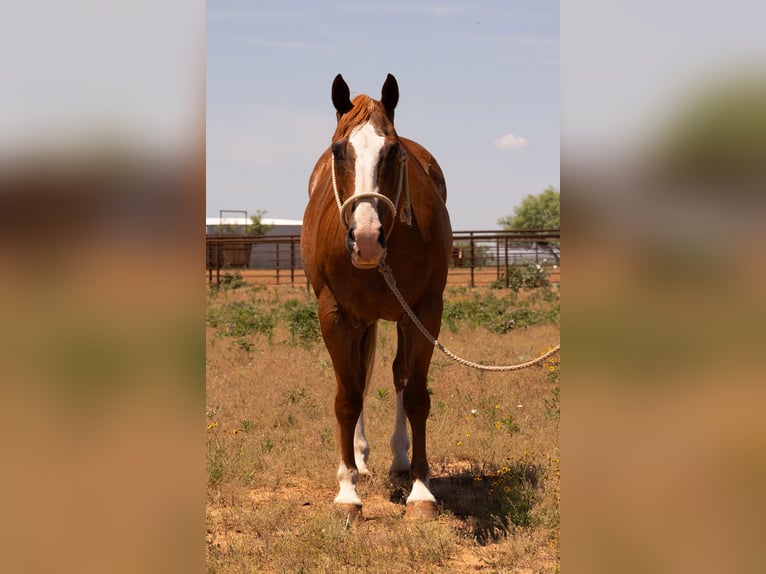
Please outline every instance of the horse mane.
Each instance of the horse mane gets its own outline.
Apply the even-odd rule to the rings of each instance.
[[[340,116],[332,141],[335,141],[348,138],[353,130],[357,127],[369,121],[377,109],[382,107],[380,103],[374,100],[365,94],[359,94],[352,100],[352,109]]]

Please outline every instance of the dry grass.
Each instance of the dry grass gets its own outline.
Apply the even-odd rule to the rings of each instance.
[[[372,477],[359,486],[366,520],[350,525],[333,513],[338,458],[332,407],[335,383],[330,359],[321,341],[307,342],[289,330],[285,314],[290,299],[309,309],[313,298],[302,288],[248,287],[212,295],[208,302],[207,353],[207,568],[209,572],[447,572],[559,572],[558,363],[511,373],[485,373],[469,370],[436,353],[431,368],[432,409],[428,432],[433,491],[441,505],[438,521],[413,524],[402,519],[409,484],[388,477],[389,437],[393,428],[394,394],[390,371],[395,349],[395,325],[380,323],[376,365],[365,405]],[[458,324],[456,332],[444,329],[440,340],[450,349],[468,359],[500,364],[527,360],[559,340],[559,325],[547,323],[496,335],[482,328]],[[238,302],[274,319],[270,334],[229,329],[223,311]],[[465,291],[448,291],[448,297],[466,297]],[[505,292],[482,292],[487,297]]]

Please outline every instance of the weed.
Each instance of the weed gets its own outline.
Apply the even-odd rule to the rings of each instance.
[[[381,401],[385,399],[389,396],[389,392],[387,389],[383,388],[378,388],[377,391],[376,398]]]
[[[547,288],[549,285],[549,276],[551,271],[549,267],[531,263],[520,266],[509,266],[507,270],[507,275],[505,274],[491,284],[491,288],[496,289],[501,289],[507,286],[512,292],[517,293],[522,289],[528,289]]]
[[[554,384],[551,397],[543,400],[546,408],[546,413],[549,418],[555,419],[559,419],[560,415],[560,387],[559,383],[560,363],[560,357],[549,358],[543,365],[543,368],[546,369],[549,383]]]
[[[320,337],[320,333],[316,300],[306,304],[294,299],[288,301],[283,304],[283,314],[288,324],[292,343],[300,342],[304,346],[318,341]]]
[[[319,434],[321,442],[323,446],[332,446],[334,438],[333,431],[329,428],[323,428]]]
[[[305,388],[302,387],[297,391],[293,389],[289,390],[285,395],[285,400],[288,405],[294,405],[304,401],[308,398],[308,394]]]
[[[208,308],[206,320],[212,327],[223,328],[223,335],[234,337],[243,337],[255,333],[265,334],[271,341],[276,320],[273,313],[259,311],[244,301],[233,301],[216,308]]]
[[[230,290],[238,289],[246,285],[241,274],[239,271],[235,271],[233,274],[227,273],[220,277],[219,289],[223,291]]]
[[[496,428],[500,429],[512,434],[520,430],[518,424],[514,421],[512,413],[505,416],[505,417],[495,423]]]
[[[247,339],[243,337],[238,337],[235,341],[236,346],[249,354],[253,348],[253,344]]]
[[[208,457],[207,462],[207,481],[209,486],[212,487],[217,486],[223,479],[226,466],[226,452],[219,448],[216,449],[213,457]]]
[[[560,416],[560,402],[559,398],[560,388],[557,384],[553,389],[551,398],[546,398],[544,401],[546,408],[546,413],[549,418],[558,419]]]
[[[532,297],[519,302],[512,294],[497,296],[490,292],[481,293],[476,292],[466,297],[461,297],[454,300],[447,298],[444,303],[443,318],[444,325],[453,332],[459,332],[459,325],[466,324],[471,328],[482,327],[495,334],[503,334],[513,329],[558,321],[559,312],[558,302],[555,298],[551,299],[542,296]],[[548,308],[531,307],[543,302]]]
[[[491,478],[489,493],[491,512],[503,530],[508,531],[514,526],[530,527],[538,520],[532,512],[533,507],[540,497],[538,489],[538,483],[542,473],[541,466],[531,461],[527,451],[523,456],[516,460],[510,457],[509,464],[500,468],[495,476]]]

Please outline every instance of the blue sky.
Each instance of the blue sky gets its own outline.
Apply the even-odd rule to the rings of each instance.
[[[436,157],[445,172],[453,229],[497,229],[497,218],[509,214],[527,194],[537,194],[549,185],[559,187],[559,3],[546,1],[414,2],[342,2],[210,0],[207,4],[207,81],[206,104],[207,144],[207,216],[217,216],[220,210],[267,210],[267,217],[301,219],[307,198],[307,181],[316,159],[329,144],[336,120],[329,93],[334,75],[342,73],[353,95],[364,92],[377,99],[387,72],[396,75],[401,93],[395,119],[398,133],[422,143]]]

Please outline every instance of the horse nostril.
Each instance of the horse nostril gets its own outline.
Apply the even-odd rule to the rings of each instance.
[[[386,240],[384,230],[382,226],[379,232],[379,234],[378,241],[381,246],[381,247],[385,248],[386,246]]]
[[[354,249],[355,239],[355,227],[350,227],[347,235],[346,242],[349,253],[353,253]]]

